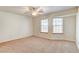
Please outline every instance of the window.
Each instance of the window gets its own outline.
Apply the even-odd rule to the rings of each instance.
[[[53,18],[53,33],[63,33],[63,18],[59,17],[55,17],[57,18]]]
[[[41,32],[48,32],[48,19],[43,19],[45,20],[41,20]]]

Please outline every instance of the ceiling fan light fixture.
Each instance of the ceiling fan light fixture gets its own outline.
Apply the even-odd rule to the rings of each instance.
[[[36,16],[37,14],[37,12],[32,12],[32,16]]]
[[[32,15],[33,16],[35,16],[43,14],[44,11],[43,10],[41,7],[38,7],[34,6],[36,7],[32,6],[34,7],[30,6],[28,7],[26,7],[26,13],[28,13]]]

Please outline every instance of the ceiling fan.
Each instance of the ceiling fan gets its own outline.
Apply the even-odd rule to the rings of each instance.
[[[32,15],[32,16],[36,16],[44,13],[44,9],[38,6],[29,6],[27,7],[26,8],[25,14],[26,13],[28,13]]]

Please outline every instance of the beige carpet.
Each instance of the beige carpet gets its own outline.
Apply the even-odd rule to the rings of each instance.
[[[71,52],[69,53],[74,52],[76,52],[74,53],[79,52],[76,47],[76,46],[75,42],[63,41],[58,41],[45,39],[37,37],[30,37],[28,38],[20,39],[16,40],[3,43],[0,43],[0,52],[5,52],[12,53],[10,52],[17,53],[24,53],[28,52],[35,53],[46,53],[59,52],[63,53],[64,52]]]

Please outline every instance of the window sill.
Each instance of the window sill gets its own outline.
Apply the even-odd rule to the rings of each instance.
[[[41,32],[39,33],[44,33],[48,34],[48,32]]]
[[[65,34],[63,33],[51,33],[54,34]]]

